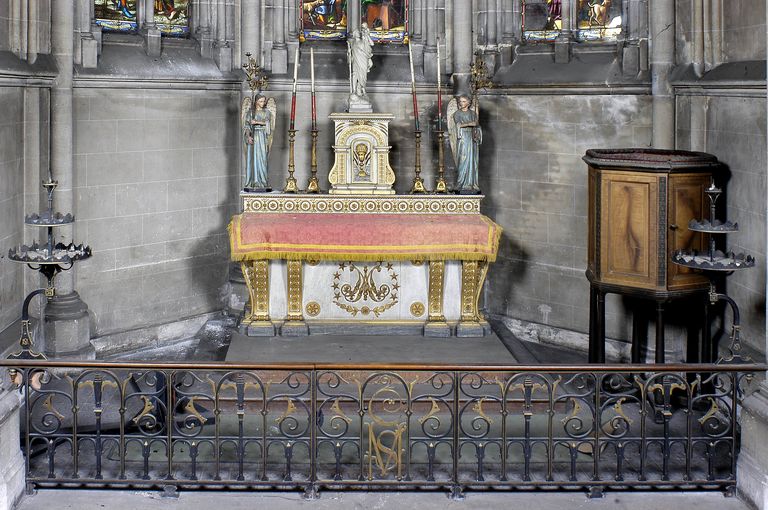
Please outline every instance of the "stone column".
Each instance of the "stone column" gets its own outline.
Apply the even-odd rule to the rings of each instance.
[[[768,435],[768,383],[763,381],[756,392],[749,397],[745,399],[739,421],[741,428],[741,446],[738,459],[737,472],[737,487],[742,496],[747,499],[759,510],[768,510],[768,443],[766,439]],[[763,354],[768,353],[768,334],[766,334]],[[767,207],[763,201],[762,208]],[[765,6],[768,10],[768,0]]]
[[[262,61],[261,50],[261,38],[260,29],[262,24],[261,17],[261,0],[243,0],[243,8],[241,20],[241,53],[240,58],[244,64],[246,61],[245,53],[250,52],[259,65]]]
[[[673,149],[675,141],[674,124],[674,103],[673,90],[669,81],[669,76],[675,61],[675,6],[673,0],[651,0],[650,5],[651,72],[652,76],[652,144],[655,148],[668,149]]]
[[[572,31],[572,14],[574,7],[574,0],[562,0],[561,15],[561,31],[554,44],[554,57],[556,63],[569,63],[571,55]]]
[[[693,40],[693,50],[692,61],[694,70],[697,76],[702,76],[704,71],[704,33],[705,29],[704,22],[704,0],[692,0],[692,18]]]
[[[468,1],[454,1],[453,26],[453,53],[454,61],[453,72],[454,94],[469,94],[470,68],[472,61],[473,48],[472,23],[473,14],[472,9],[472,2]]]
[[[195,31],[201,46],[201,56],[208,58],[213,58],[213,40],[211,26],[211,11],[212,7],[211,2],[216,0],[198,0],[198,8],[196,12],[197,19]]]
[[[4,459],[0,466],[0,510],[10,510],[16,507],[16,503],[23,493],[25,484],[25,477],[24,470],[25,462],[21,452],[21,447],[19,437],[19,431],[21,426],[19,409],[21,402],[21,396],[19,392],[12,389],[7,382],[8,376],[2,373],[3,387],[0,387],[0,458]]]
[[[155,21],[155,5],[154,0],[145,0],[144,5],[145,17],[144,22],[146,27],[145,40],[145,44],[147,55],[151,57],[159,57],[161,53],[162,45],[161,33]]]
[[[74,0],[56,0],[52,5],[52,52],[59,72],[51,91],[51,165],[54,180],[58,181],[59,185],[54,195],[54,208],[61,212],[78,212],[74,210],[73,167],[73,68]],[[79,357],[92,355],[93,349],[90,344],[90,334],[88,308],[74,289],[76,266],[60,274],[56,277],[56,295],[48,301],[45,311],[45,322],[46,352],[55,356],[63,354],[73,354]],[[68,242],[74,240],[74,229],[72,225],[57,228],[56,235]]]
[[[411,16],[409,22],[409,26],[412,43],[417,41],[421,41],[423,32],[422,22],[424,17],[423,14],[424,0],[411,0],[410,4],[411,12]]]
[[[272,65],[271,69],[273,74],[286,74],[288,71],[288,48],[286,43],[285,24],[285,14],[287,6],[285,3],[292,0],[273,0],[273,9],[274,15],[272,27],[273,27]]]
[[[351,34],[354,30],[360,29],[361,8],[360,4],[360,0],[348,0],[347,5],[348,20],[347,21],[348,32]]]
[[[215,38],[213,55],[219,69],[226,72],[232,70],[232,49],[229,41],[227,37],[228,13],[227,4],[226,0],[211,0],[216,2],[214,11],[215,21]]]
[[[437,43],[438,29],[437,0],[428,0],[427,6],[426,27],[426,39],[423,51],[423,70],[424,76],[435,78],[437,70]]]
[[[513,0],[502,0],[502,8],[503,12],[502,17],[502,24],[503,28],[502,35],[502,40],[504,44],[512,44],[514,41],[516,32],[519,25],[519,16],[516,17],[516,10],[519,14],[520,7],[520,3]]]

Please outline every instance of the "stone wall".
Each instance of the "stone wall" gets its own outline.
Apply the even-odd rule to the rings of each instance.
[[[6,256],[8,249],[19,244],[23,237],[24,195],[24,89],[20,87],[0,87],[0,167],[0,251],[0,296],[0,331],[18,319],[23,298],[23,285],[22,266],[9,260]]]
[[[237,193],[240,185],[237,119],[238,91],[107,89],[79,89],[75,90],[74,123],[76,237],[87,241],[93,247],[94,257],[78,266],[76,288],[91,310],[95,336],[162,323],[221,309],[220,288],[226,282],[228,250],[226,228],[229,218],[237,209]]]
[[[585,276],[587,250],[587,165],[580,159],[588,148],[647,147],[651,139],[650,124],[651,104],[648,96],[549,96],[543,95],[494,97],[485,126],[482,157],[484,172],[481,182],[488,195],[484,211],[504,227],[500,258],[490,269],[485,303],[489,312],[547,325],[583,332],[588,331],[589,284]],[[629,329],[621,300],[609,295],[607,309],[607,335],[614,338],[629,338]]]
[[[757,261],[755,268],[730,275],[726,280],[727,293],[736,300],[740,308],[742,319],[743,339],[750,348],[764,354],[765,347],[766,221],[766,111],[765,97],[740,97],[736,93],[732,96],[683,96],[678,98],[678,116],[680,120],[678,132],[678,144],[685,149],[705,150],[717,156],[727,167],[725,184],[726,195],[720,206],[722,214],[724,208],[728,220],[739,223],[740,232],[724,237],[724,247],[737,252],[744,252],[754,256]],[[689,120],[692,111],[703,109],[704,125],[691,128]],[[730,324],[730,312],[726,324]],[[729,327],[724,333],[730,334]]]

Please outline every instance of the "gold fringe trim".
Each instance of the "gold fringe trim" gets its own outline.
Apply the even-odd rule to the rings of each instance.
[[[490,224],[488,228],[495,228],[495,234],[492,240],[492,253],[454,252],[419,253],[380,253],[376,254],[368,253],[346,252],[322,253],[307,251],[303,252],[287,251],[250,251],[246,253],[236,253],[236,236],[239,235],[239,229],[233,236],[234,224],[238,216],[235,216],[226,228],[229,233],[231,260],[235,262],[263,260],[297,260],[338,261],[343,260],[376,262],[381,261],[415,261],[419,262],[448,260],[469,261],[482,261],[491,263],[496,261],[503,228],[486,217],[482,218]]]

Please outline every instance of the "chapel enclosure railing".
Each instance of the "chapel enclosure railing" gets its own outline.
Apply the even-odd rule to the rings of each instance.
[[[763,365],[592,365],[502,366],[167,363],[136,363],[15,361],[1,363],[19,371],[26,407],[22,442],[26,455],[26,478],[31,487],[66,486],[237,488],[301,488],[313,495],[318,488],[447,488],[457,495],[464,489],[556,487],[561,488],[728,488],[734,486],[739,440],[738,414],[743,383]]]

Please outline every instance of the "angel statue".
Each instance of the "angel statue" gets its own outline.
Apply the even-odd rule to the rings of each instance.
[[[456,167],[457,174],[455,191],[460,194],[480,194],[478,179],[479,146],[482,142],[482,133],[479,123],[479,112],[477,100],[471,100],[468,96],[462,95],[453,99],[448,103],[447,114],[449,137],[452,152]]]
[[[373,42],[370,35],[370,31],[366,23],[362,23],[361,28],[354,31],[348,41],[348,57],[350,72],[350,94],[362,99],[367,99],[366,89],[367,75],[372,66],[372,52]]]
[[[268,98],[262,95],[256,95],[255,98],[247,97],[242,102],[241,118],[243,133],[243,142],[246,165],[246,176],[244,188],[249,191],[271,191],[268,187],[268,156],[272,143],[276,117],[276,103],[274,98]]]

